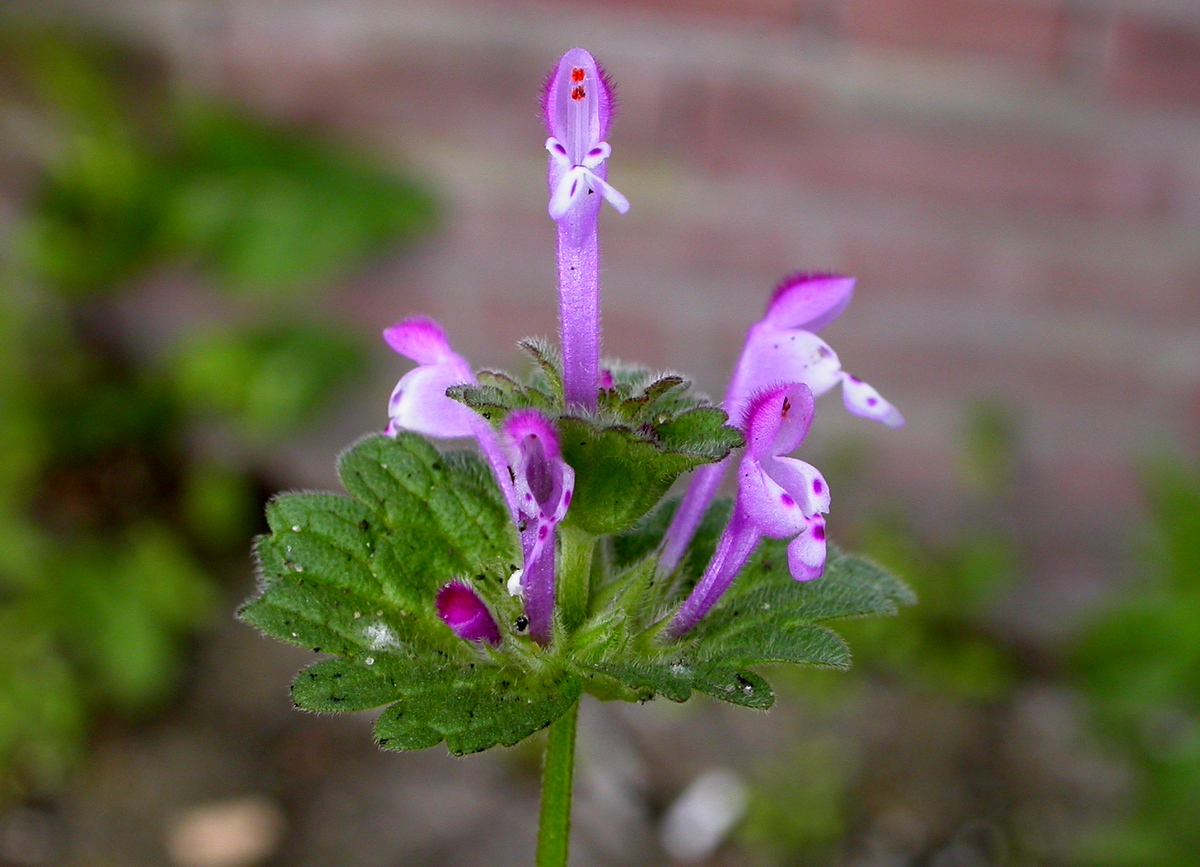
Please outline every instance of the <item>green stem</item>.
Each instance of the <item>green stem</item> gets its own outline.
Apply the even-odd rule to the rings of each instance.
[[[578,628],[586,618],[588,609],[593,552],[595,548],[596,537],[576,528],[560,526],[561,551],[559,574],[557,578],[557,603],[562,615],[564,625],[569,632]]]
[[[576,729],[579,705],[577,701],[566,713],[550,725],[544,757],[536,867],[566,867],[568,860]]]

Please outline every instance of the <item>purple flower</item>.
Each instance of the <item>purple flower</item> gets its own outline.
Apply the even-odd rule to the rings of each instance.
[[[486,421],[471,409],[446,395],[447,389],[455,385],[476,383],[476,379],[468,362],[452,349],[440,325],[428,317],[415,317],[401,321],[384,331],[384,338],[392,348],[420,365],[402,377],[392,393],[389,403],[389,421],[384,433],[393,437],[402,428],[438,438],[474,437],[492,469],[513,518],[517,522],[516,500],[505,456],[501,452],[495,432]]]
[[[548,132],[548,182],[550,193],[549,214],[557,223],[557,259],[560,293],[560,324],[562,340],[565,402],[589,409],[595,408],[599,377],[600,336],[598,215],[601,197],[607,199],[621,214],[627,211],[630,203],[606,181],[606,161],[612,150],[605,140],[614,105],[611,85],[592,55],[579,47],[565,53],[545,83],[542,109]]]
[[[484,642],[497,646],[500,642],[500,634],[496,621],[484,603],[472,588],[460,581],[453,581],[440,588],[436,598],[436,605],[439,616],[458,637],[469,641]]]
[[[592,55],[584,49],[574,48],[565,53],[546,82],[543,98],[544,119],[550,135],[545,146],[550,155],[549,183],[551,192],[549,212],[553,219],[560,220],[574,208],[599,207],[599,201],[589,202],[588,195],[599,193],[621,213],[629,211],[629,201],[607,183],[605,162],[611,154],[611,148],[605,141],[614,103],[611,85]]]
[[[762,390],[750,398],[743,419],[748,444],[739,464],[738,492],[734,510],[703,576],[668,626],[668,633],[677,637],[688,631],[711,609],[739,573],[763,536],[792,540],[788,546],[789,570],[794,579],[805,581],[821,576],[826,554],[824,517],[830,503],[828,486],[818,470],[805,462],[783,456],[799,447],[812,421],[814,397],[807,385],[796,383]]]
[[[777,287],[763,319],[751,327],[726,397],[727,412],[736,417],[751,394],[766,386],[781,382],[803,382],[818,397],[841,383],[844,403],[849,412],[898,428],[904,425],[903,416],[872,387],[844,371],[835,352],[814,333],[837,318],[847,307],[852,297],[855,280],[837,275],[790,275]]]
[[[393,349],[420,365],[401,377],[391,396],[388,410],[389,422],[385,432],[392,436],[401,428],[440,438],[455,438],[477,435],[479,416],[468,407],[446,396],[446,390],[454,385],[475,383],[475,377],[467,361],[452,350],[440,325],[430,318],[416,317],[399,322],[384,331],[384,338]]]
[[[837,354],[815,333],[838,317],[852,301],[854,279],[833,275],[795,274],[788,277],[776,288],[763,319],[752,325],[724,400],[724,408],[731,418],[740,418],[753,394],[777,383],[803,383],[818,397],[840,384],[848,411],[898,428],[904,424],[903,416],[870,385],[843,371]],[[665,536],[658,567],[665,573],[677,567],[724,475],[726,463],[706,465],[697,470]]]
[[[502,446],[509,459],[509,469],[515,493],[524,563],[517,590],[523,597],[531,636],[542,645],[549,643],[552,633],[555,596],[555,527],[565,516],[572,498],[575,478],[574,470],[562,459],[557,433],[549,420],[538,411],[530,409],[517,412],[507,418],[501,426]]]

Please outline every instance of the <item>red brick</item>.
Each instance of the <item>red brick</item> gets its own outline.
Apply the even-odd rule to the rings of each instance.
[[[1179,203],[1176,172],[1157,157],[1098,150],[1089,142],[1012,130],[917,126],[880,118],[859,117],[848,121],[815,123],[791,137],[788,147],[761,137],[729,138],[720,149],[722,171],[773,171],[820,188],[855,191],[861,189],[883,195],[907,194],[947,204],[967,204],[988,209],[1017,208],[1028,211],[1102,213],[1126,216],[1158,216]]]
[[[818,4],[817,0],[593,0],[591,7],[630,8],[639,12],[664,13],[684,18],[692,18],[696,16],[719,16],[734,23],[747,24],[759,23],[788,24],[803,20],[811,13],[811,9]]]
[[[1047,3],[999,2],[995,0],[840,0],[840,18],[846,33],[853,38],[928,48],[983,53],[1050,63],[1056,60],[1064,35],[1065,19],[1058,6]]]
[[[1113,28],[1109,62],[1110,83],[1116,95],[1125,101],[1163,105],[1186,105],[1200,109],[1200,30],[1189,29],[1170,23],[1126,14],[1118,18]]]

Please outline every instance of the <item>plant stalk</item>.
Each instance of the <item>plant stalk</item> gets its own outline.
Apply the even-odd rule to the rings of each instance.
[[[536,867],[567,867],[568,862],[576,729],[579,703],[575,702],[569,710],[549,726],[543,766]]]
[[[561,543],[560,572],[558,581],[557,602],[564,625],[569,633],[584,623],[588,613],[593,553],[596,545],[596,537],[579,529],[567,526],[559,526]]]

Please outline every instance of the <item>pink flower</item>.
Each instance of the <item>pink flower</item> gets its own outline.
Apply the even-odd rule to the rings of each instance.
[[[460,581],[452,581],[441,588],[437,594],[436,605],[439,616],[458,637],[469,641],[484,642],[497,646],[500,642],[500,634],[496,621],[487,607],[472,588]]]
[[[788,546],[789,569],[793,578],[805,581],[821,576],[826,554],[824,514],[830,506],[829,487],[818,470],[803,461],[783,456],[799,447],[811,423],[814,403],[811,390],[804,384],[795,383],[762,391],[751,397],[743,419],[748,443],[739,465],[738,492],[732,516],[702,577],[667,628],[676,637],[690,630],[724,594],[763,537],[792,540]]]
[[[551,638],[555,597],[555,542],[557,525],[566,515],[573,494],[575,471],[562,459],[557,433],[549,420],[538,411],[530,409],[518,412],[508,417],[501,426],[502,448],[508,457],[518,513],[524,563],[519,583],[531,636],[541,644],[547,644]]]
[[[844,405],[850,412],[897,428],[904,424],[903,416],[870,385],[843,371],[838,357],[830,346],[814,333],[836,319],[848,307],[853,295],[854,279],[833,275],[792,274],[777,287],[762,319],[751,326],[722,406],[733,420],[742,416],[753,394],[781,383],[802,383],[817,397],[841,384]],[[696,471],[665,536],[658,567],[665,573],[676,569],[724,475],[727,462],[703,466]]]

